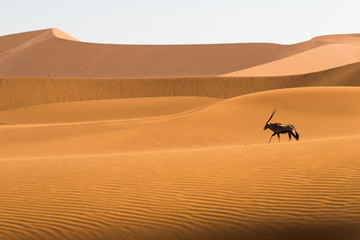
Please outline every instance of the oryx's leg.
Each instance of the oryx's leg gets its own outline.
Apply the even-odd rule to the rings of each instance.
[[[278,139],[280,143],[280,134],[279,133],[277,134],[278,138]]]
[[[289,138],[289,142],[291,139],[291,135],[292,134],[288,133]]]
[[[269,144],[271,142],[272,138],[272,137],[276,135],[276,133],[272,134],[272,136],[270,137]]]

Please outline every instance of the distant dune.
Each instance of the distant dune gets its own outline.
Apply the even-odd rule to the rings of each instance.
[[[190,45],[125,45],[84,43],[57,29],[52,29],[0,36],[0,240],[70,240],[137,239],[216,240],[220,239],[275,240],[356,240],[360,239],[360,75],[360,34],[320,36],[305,42],[292,45],[257,43]],[[272,132],[263,128],[275,108],[278,110],[270,122],[294,125],[300,136],[299,141],[289,141],[287,134],[281,135],[281,143],[276,137],[268,144]]]
[[[39,31],[16,34],[0,37],[0,77],[61,78],[143,78],[166,77],[216,76],[230,73],[268,63],[275,64],[278,69],[284,60],[287,65],[295,64],[297,58],[305,63],[309,61],[307,67],[291,66],[293,73],[304,73],[309,67],[311,71],[317,71],[335,67],[359,61],[359,35],[341,35],[334,39],[330,37],[315,38],[306,42],[292,45],[284,45],[263,43],[189,45],[131,45],[97,44],[80,42],[58,29],[54,28]],[[262,69],[259,73],[263,77],[264,73]],[[238,73],[228,74],[237,77]],[[281,61],[278,65],[275,61]],[[281,71],[280,75],[285,75]]]

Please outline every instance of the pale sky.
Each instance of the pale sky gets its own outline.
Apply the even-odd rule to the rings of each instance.
[[[82,41],[101,43],[130,44],[195,44],[218,43],[267,42],[286,44],[291,44],[307,40],[320,35],[335,34],[360,33],[360,0],[250,0],[246,1],[238,0],[99,0],[5,0],[1,2],[0,13],[0,35],[36,30],[55,27]]]

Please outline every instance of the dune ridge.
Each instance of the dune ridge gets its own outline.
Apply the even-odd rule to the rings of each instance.
[[[57,28],[52,28],[49,30],[47,31],[51,31],[55,37],[67,40],[75,41],[79,41],[79,40],[68,34],[62,31]]]
[[[56,38],[69,40],[78,41],[78,40],[56,28],[41,30],[28,33],[17,34],[14,36],[0,37],[0,44],[2,45],[0,49],[0,60],[5,61],[9,61],[9,58],[13,55],[15,55],[22,51],[24,51],[33,46],[52,38],[56,37]]]
[[[22,33],[13,34],[0,37],[0,49],[1,57],[3,57],[3,52],[7,50],[22,44],[42,34],[49,30],[36,30],[38,31],[34,31]]]

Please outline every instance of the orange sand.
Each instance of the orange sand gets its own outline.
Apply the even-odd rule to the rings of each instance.
[[[55,28],[0,37],[0,239],[28,240],[33,239],[59,240],[66,239],[264,239],[340,239],[355,240],[360,238],[360,92],[359,84],[360,64],[357,58],[358,35],[339,35],[319,37],[306,42],[287,46],[272,44],[244,44],[169,46],[132,46],[83,43]],[[274,108],[278,110],[271,121],[295,125],[301,140],[288,142],[287,135],[281,135],[281,144],[274,138],[272,144],[267,144],[272,132],[262,129]],[[124,51],[129,61],[127,66],[122,65]],[[230,72],[229,77],[217,77]]]

